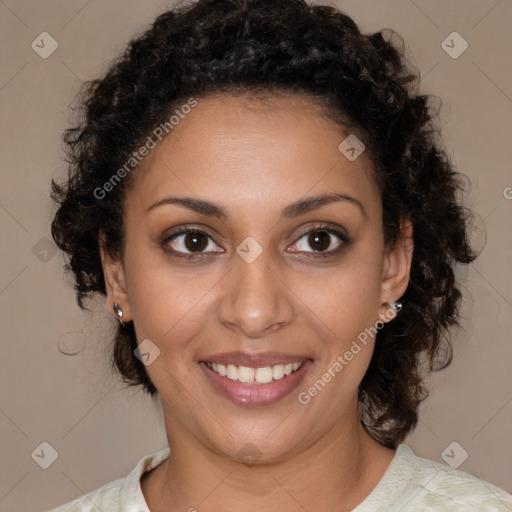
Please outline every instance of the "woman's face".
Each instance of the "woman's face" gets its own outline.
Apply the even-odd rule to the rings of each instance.
[[[273,97],[272,104],[219,95],[203,98],[148,155],[134,175],[133,187],[127,191],[125,209],[126,240],[123,266],[104,257],[104,268],[109,290],[108,306],[117,301],[124,311],[124,321],[133,320],[138,340],[147,363],[146,370],[161,396],[168,431],[187,435],[214,452],[229,457],[275,461],[307,448],[313,443],[357,426],[357,390],[371,359],[375,322],[391,320],[386,303],[398,299],[406,288],[411,253],[400,245],[388,253],[384,246],[380,196],[365,152],[351,162],[337,147],[347,136],[340,127],[320,116],[312,103],[298,96]],[[297,370],[283,377],[293,363],[303,363]]]

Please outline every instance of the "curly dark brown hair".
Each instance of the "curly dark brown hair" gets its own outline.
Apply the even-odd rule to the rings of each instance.
[[[150,28],[131,41],[123,55],[110,66],[104,77],[86,83],[79,98],[80,120],[64,134],[70,171],[66,184],[51,183],[51,198],[59,205],[50,228],[55,242],[68,256],[65,269],[73,271],[78,304],[84,310],[83,298],[95,292],[106,293],[99,248],[99,234],[105,233],[105,247],[112,255],[122,255],[124,246],[123,201],[135,169],[102,197],[97,193],[157,126],[167,120],[175,107],[190,98],[215,93],[297,93],[321,104],[324,114],[360,137],[373,164],[383,203],[383,230],[388,248],[400,238],[400,221],[407,218],[412,223],[414,246],[410,282],[402,300],[404,306],[398,317],[379,330],[371,362],[359,388],[361,423],[376,440],[387,447],[396,447],[417,424],[419,403],[429,395],[425,380],[427,372],[447,367],[453,356],[447,328],[458,324],[461,293],[454,276],[455,264],[468,264],[477,257],[469,243],[471,212],[462,205],[463,178],[448,159],[435,123],[438,112],[432,107],[431,96],[416,94],[420,75],[411,71],[402,45],[384,35],[397,33],[383,30],[364,36],[350,17],[331,6],[312,6],[301,0],[199,0],[190,5],[176,7],[158,16]],[[158,393],[140,360],[133,355],[137,344],[133,322],[117,328],[111,363],[127,385],[141,385],[153,397]]]

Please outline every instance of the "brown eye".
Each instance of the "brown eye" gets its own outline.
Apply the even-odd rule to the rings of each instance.
[[[333,256],[339,253],[350,244],[351,240],[342,232],[327,226],[317,226],[302,234],[298,240],[291,246],[292,252],[301,252],[310,253],[313,257],[322,256]]]
[[[331,240],[331,235],[325,231],[317,231],[312,233],[308,237],[308,242],[309,246],[313,248],[316,251],[324,251],[329,248]]]
[[[186,229],[172,235],[164,240],[162,244],[165,251],[173,254],[177,256],[189,257],[195,254],[200,255],[206,252],[219,252],[212,240],[211,236],[203,231]]]
[[[202,251],[207,247],[208,243],[207,238],[204,234],[200,233],[194,233],[193,232],[185,234],[184,245],[188,250],[193,251]]]

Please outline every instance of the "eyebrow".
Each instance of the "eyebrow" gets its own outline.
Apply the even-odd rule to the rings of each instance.
[[[307,197],[290,204],[283,209],[281,213],[281,218],[294,218],[315,210],[332,203],[339,202],[345,202],[356,205],[366,219],[367,214],[361,202],[355,198],[345,194],[333,193],[314,196]],[[203,215],[215,217],[222,220],[227,220],[229,216],[224,208],[218,204],[205,200],[189,197],[181,197],[169,196],[153,204],[146,209],[146,213],[158,207],[171,204],[177,204]]]

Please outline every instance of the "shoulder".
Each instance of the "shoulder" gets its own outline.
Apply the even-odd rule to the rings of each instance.
[[[99,508],[103,512],[116,512],[121,511],[120,502],[121,491],[125,482],[126,478],[120,478],[84,495],[58,507],[50,510],[49,512],[97,512]]]
[[[401,452],[413,468],[413,473],[402,499],[403,512],[430,510],[457,511],[461,510],[479,512],[512,511],[512,496],[504,490],[497,487],[468,473],[452,468],[447,465],[415,455],[410,448],[402,444]]]
[[[100,510],[103,512],[121,512],[125,510],[127,505],[137,505],[140,512],[148,510],[140,485],[140,479],[142,475],[155,467],[168,457],[170,453],[169,446],[159,451],[149,454],[140,459],[134,469],[125,477],[110,482],[69,502],[52,509],[47,512],[96,512]]]

